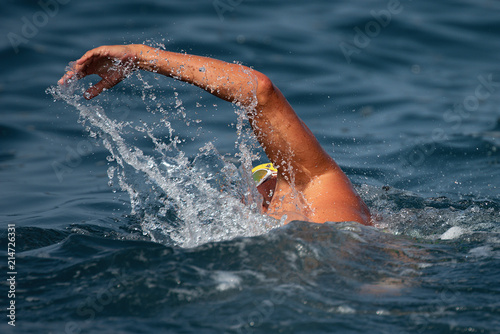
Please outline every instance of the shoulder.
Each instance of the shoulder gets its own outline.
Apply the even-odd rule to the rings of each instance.
[[[331,171],[311,179],[311,181],[303,191],[306,202],[311,206],[311,220],[315,222],[322,223],[328,221],[355,221],[365,225],[371,225],[371,218],[369,210],[365,203],[357,193],[346,175],[340,170],[338,171]]]

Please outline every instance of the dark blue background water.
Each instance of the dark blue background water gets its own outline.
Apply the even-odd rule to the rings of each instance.
[[[393,1],[145,1],[62,1],[58,2],[3,1],[1,15],[0,137],[1,273],[0,307],[4,310],[0,326],[3,332],[34,333],[251,333],[428,333],[500,333],[500,219],[499,215],[500,77],[499,62],[500,2],[491,0],[402,1],[397,7]],[[254,237],[242,235],[189,248],[152,242],[150,236],[142,234],[141,217],[132,214],[128,194],[108,185],[108,152],[78,121],[78,111],[44,92],[61,77],[67,64],[94,46],[127,43],[165,44],[165,49],[211,56],[231,62],[239,61],[269,75],[329,152],[352,179],[377,217],[377,228],[366,228],[350,223],[317,225],[297,222]],[[157,82],[167,96],[175,86],[189,113],[191,105],[201,101],[206,108],[195,140],[186,142],[182,149],[191,158],[203,144],[212,141],[221,153],[234,156],[236,135],[233,107],[191,87],[177,84],[166,78]],[[5,314],[8,305],[7,262],[7,223],[16,225],[16,328],[9,326]],[[148,114],[140,100],[141,88],[121,83],[126,100],[113,100],[116,119],[136,121]],[[147,149],[139,140],[132,145]]]

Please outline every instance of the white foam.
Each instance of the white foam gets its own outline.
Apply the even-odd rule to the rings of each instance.
[[[353,308],[347,305],[342,305],[338,307],[337,307],[335,311],[341,314],[355,314],[356,312],[357,311]]]
[[[212,277],[216,281],[217,285],[216,289],[219,291],[224,291],[238,288],[242,285],[241,284],[242,279],[238,276],[232,273],[223,271],[219,271],[215,273],[214,273]]]
[[[451,240],[456,239],[462,235],[466,232],[465,229],[462,228],[458,226],[453,226],[440,236],[440,239],[443,240]]]
[[[471,249],[469,252],[470,255],[477,257],[488,257],[492,255],[492,247],[490,246],[482,246]]]

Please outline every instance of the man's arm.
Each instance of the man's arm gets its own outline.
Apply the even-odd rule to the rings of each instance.
[[[103,79],[87,90],[85,97],[90,99],[98,95],[105,89],[109,89],[121,81],[134,69],[140,69],[165,75],[197,86],[224,100],[239,104],[247,109],[249,118],[257,138],[263,147],[269,159],[279,168],[280,172],[288,174],[293,171],[295,182],[299,185],[310,178],[336,166],[332,159],[321,147],[311,132],[299,118],[282,94],[273,84],[268,77],[259,72],[244,66],[225,62],[210,58],[159,50],[141,44],[124,46],[103,46],[89,51],[76,62],[72,71],[67,72],[60,82],[61,84],[72,78],[82,78],[91,74],[98,74]]]
[[[60,85],[73,77],[79,79],[91,74],[98,74],[103,79],[87,91],[86,98],[92,98],[120,82],[134,69],[140,69],[165,75],[195,85],[220,98],[246,108],[251,125],[259,141],[271,162],[278,168],[278,187],[281,182],[289,183],[293,180],[292,187],[300,191],[305,191],[319,177],[324,176],[339,195],[338,204],[360,206],[359,199],[347,178],[335,162],[323,149],[312,133],[300,119],[282,94],[264,74],[247,67],[210,58],[159,50],[143,45],[130,45],[128,46],[103,46],[89,51],[75,63],[73,70],[66,73],[60,81]],[[328,197],[336,197],[330,193]]]

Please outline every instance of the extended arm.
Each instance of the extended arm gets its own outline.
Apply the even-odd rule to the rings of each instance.
[[[89,51],[75,63],[73,70],[69,72],[60,80],[61,84],[74,77],[79,79],[91,74],[98,74],[103,79],[87,90],[85,97],[89,99],[112,87],[121,81],[134,69],[140,69],[165,75],[197,86],[224,100],[235,103],[247,108],[250,121],[258,139],[270,160],[277,166],[281,166],[280,172],[284,174],[294,173],[294,179],[298,187],[312,176],[322,173],[326,169],[337,166],[322,148],[309,130],[299,118],[281,93],[265,75],[247,67],[210,58],[159,50],[143,45],[129,45],[127,46],[103,46]]]
[[[241,105],[246,109],[253,130],[271,162],[278,168],[278,177],[277,192],[289,186],[305,194],[306,201],[310,202],[318,214],[311,214],[311,220],[321,222],[328,220],[355,220],[366,224],[369,213],[361,199],[356,194],[347,178],[332,158],[325,152],[311,132],[300,119],[282,94],[265,75],[250,68],[205,57],[170,52],[156,49],[143,45],[130,45],[128,46],[104,46],[89,51],[75,63],[73,69],[64,75],[59,82],[62,84],[73,78],[79,79],[91,74],[101,75],[102,80],[87,90],[86,98],[90,99],[123,80],[132,70],[139,69],[159,73],[197,86],[224,100]]]

